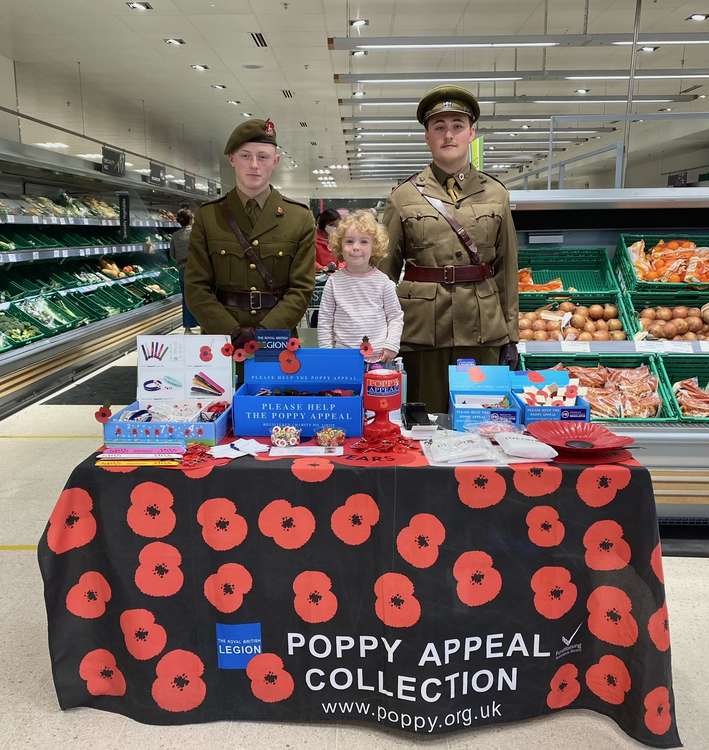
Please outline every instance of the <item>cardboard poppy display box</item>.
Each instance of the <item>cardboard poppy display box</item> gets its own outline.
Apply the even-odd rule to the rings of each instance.
[[[533,371],[510,371],[508,366],[472,366],[466,364],[449,366],[450,410],[451,422],[454,430],[464,431],[468,425],[486,421],[504,421],[516,424],[523,424],[543,420],[562,420],[589,421],[589,403],[577,396],[575,406],[527,406],[521,398],[525,387],[542,388],[553,383],[559,386],[567,386],[569,382],[568,372],[555,370]],[[484,407],[480,405],[486,401],[492,403],[499,398],[506,398],[507,405]]]
[[[229,349],[224,347],[231,342],[228,335],[159,336],[137,336],[138,373],[136,400],[113,415],[103,426],[104,443],[109,446],[121,446],[145,444],[165,446],[184,446],[188,443],[197,442],[214,446],[226,438],[231,426],[231,405],[214,422],[192,421],[144,421],[125,419],[124,415],[150,408],[169,410],[172,403],[188,404],[196,418],[201,410],[215,402],[222,401],[231,404],[234,391],[233,363]]]
[[[344,430],[347,437],[362,436],[363,422],[362,390],[364,373],[364,359],[359,350],[341,349],[300,349],[293,353],[301,367],[295,372],[285,372],[278,360],[260,360],[258,354],[245,362],[244,383],[236,391],[232,408],[234,434],[240,436],[269,436],[275,425],[291,425],[301,429],[301,438],[311,438],[323,427],[330,426]],[[352,396],[310,395],[329,390],[344,390],[353,392]],[[306,391],[309,395],[285,395],[287,390]]]

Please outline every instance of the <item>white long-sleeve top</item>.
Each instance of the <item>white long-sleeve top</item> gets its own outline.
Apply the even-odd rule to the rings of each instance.
[[[359,348],[363,337],[367,336],[376,356],[385,348],[398,353],[403,327],[404,315],[397,297],[395,284],[390,278],[373,266],[366,275],[355,275],[344,269],[336,271],[327,281],[321,299],[318,322],[318,343],[321,348]]]

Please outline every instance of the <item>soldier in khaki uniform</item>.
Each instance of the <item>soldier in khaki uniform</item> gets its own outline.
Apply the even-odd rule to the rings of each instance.
[[[448,366],[460,358],[475,358],[479,364],[506,364],[517,367],[518,313],[517,244],[507,190],[498,180],[470,166],[468,145],[475,137],[475,124],[481,111],[475,98],[463,88],[446,85],[433,89],[418,103],[417,118],[426,128],[426,139],[433,156],[432,164],[393,190],[386,207],[383,222],[390,236],[390,252],[379,267],[397,282],[404,268],[404,275],[396,290],[405,315],[401,347],[408,378],[408,401],[424,401],[431,412],[448,411]],[[427,202],[427,195],[466,232],[469,240],[467,248],[439,209]]]
[[[200,207],[194,221],[185,276],[186,303],[197,319],[204,334],[230,334],[234,345],[239,347],[252,338],[256,327],[294,329],[305,312],[314,287],[315,239],[314,219],[308,207],[283,196],[268,183],[281,156],[277,153],[275,126],[268,120],[250,119],[236,128],[227,142],[225,152],[235,170],[236,188],[225,195]]]

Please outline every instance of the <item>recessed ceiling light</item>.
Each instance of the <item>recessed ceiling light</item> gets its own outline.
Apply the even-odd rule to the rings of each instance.
[[[181,38],[166,38],[162,41],[171,46],[184,46],[187,42]]]
[[[134,165],[134,164],[129,162],[125,162],[125,166],[128,168],[133,167]]]
[[[709,18],[709,14],[699,13],[693,13],[688,17],[684,20],[699,22],[705,21]]]
[[[90,153],[86,153],[82,154],[77,154],[77,157],[85,159],[98,159],[102,158],[102,154]]]
[[[358,57],[366,56],[369,53],[365,50],[354,50],[351,52],[351,56]]]
[[[142,168],[140,169],[136,169],[135,172],[141,174],[150,174],[150,169],[146,168]]]
[[[166,179],[175,179],[175,175],[169,174],[167,174],[165,175]]]
[[[238,100],[237,100],[229,99],[231,100],[227,100],[227,103],[235,106],[240,104],[242,103]]]
[[[218,90],[222,90],[227,88],[228,87],[224,84],[211,84],[211,88],[217,89]]]
[[[521,126],[523,130],[524,129],[529,129],[531,125],[525,124]]]
[[[358,18],[356,19],[351,19],[349,23],[351,27],[356,28],[361,28],[369,25],[369,19]]]
[[[705,94],[699,95],[698,99],[706,99],[707,97],[707,95]]]
[[[133,10],[144,11],[148,11],[153,9],[149,2],[126,2],[128,7]]]
[[[241,112],[242,116],[249,118],[253,117],[253,114],[251,113],[245,112]]]
[[[67,144],[56,142],[37,142],[32,145],[49,149],[61,149],[70,148]]]
[[[646,53],[652,53],[656,52],[659,48],[660,47],[654,46],[644,46],[640,48],[640,51]]]
[[[244,69],[251,70],[255,70],[262,69],[264,65],[256,64],[245,64],[242,66]]]
[[[582,88],[580,88],[575,90],[575,93],[580,94],[586,94],[590,92],[590,89]]]
[[[359,98],[364,97],[366,92],[365,92],[361,90],[359,91],[357,91],[353,92],[353,96],[357,98]]]
[[[664,107],[662,108],[661,108],[657,111],[664,112],[670,112],[673,110],[669,107]]]
[[[209,66],[204,64],[193,64],[190,66],[193,70],[201,72],[205,71],[209,69]]]

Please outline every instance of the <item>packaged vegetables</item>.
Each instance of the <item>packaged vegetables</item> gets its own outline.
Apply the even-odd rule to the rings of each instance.
[[[700,388],[698,380],[696,377],[673,383],[673,390],[674,393],[683,415],[685,416],[709,418],[709,390]]]
[[[709,247],[697,247],[695,243],[689,240],[677,239],[666,242],[661,239],[650,251],[646,250],[645,242],[641,239],[630,246],[628,250],[635,273],[639,280],[650,282],[689,283],[709,283]]]

